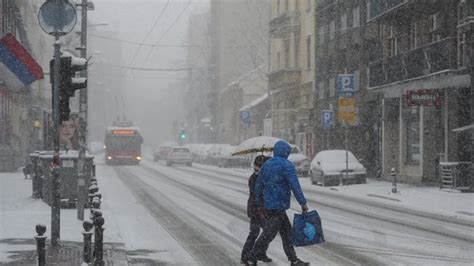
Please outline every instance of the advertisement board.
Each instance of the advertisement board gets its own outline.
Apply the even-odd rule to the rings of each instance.
[[[79,137],[78,135],[80,122],[78,113],[71,113],[69,121],[63,121],[59,127],[60,143],[60,150],[79,150]],[[45,150],[53,150],[53,121],[51,112],[48,112],[46,116],[47,118],[44,132],[45,136]]]

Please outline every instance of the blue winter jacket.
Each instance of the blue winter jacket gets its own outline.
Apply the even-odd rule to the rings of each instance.
[[[296,174],[295,166],[287,159],[291,151],[290,145],[284,141],[279,141],[275,145],[273,151],[274,157],[268,160],[262,167],[255,188],[255,194],[257,205],[262,205],[262,198],[263,200],[263,207],[267,210],[286,210],[290,208],[290,201],[291,191],[292,191],[300,205],[307,204]]]

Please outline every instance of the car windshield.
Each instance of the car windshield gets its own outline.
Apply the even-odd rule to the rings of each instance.
[[[33,265],[268,265],[425,265],[474,266],[474,0],[0,0],[0,266]],[[287,148],[289,154],[273,157],[274,146]]]
[[[173,152],[178,153],[188,153],[190,152],[189,149],[185,148],[173,148]]]
[[[330,151],[320,152],[322,153],[317,155],[316,159],[322,163],[345,163],[346,161],[346,152],[342,150],[333,150],[335,151]],[[349,162],[357,162],[357,160],[354,155],[350,152],[348,152],[348,158]]]

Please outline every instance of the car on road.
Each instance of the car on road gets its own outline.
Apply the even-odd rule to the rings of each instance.
[[[291,152],[288,158],[289,161],[293,162],[296,168],[298,176],[305,176],[305,177],[309,176],[310,172],[310,163],[308,157],[304,155],[296,145],[291,145]]]
[[[343,184],[356,183],[366,183],[367,175],[366,169],[353,154],[352,152],[348,151],[348,171],[346,172],[346,150],[326,150],[318,153],[311,162],[311,173],[310,177],[312,184],[319,184],[323,186],[334,185],[340,184],[340,180],[342,180]]]
[[[193,162],[193,156],[189,148],[181,146],[176,146],[171,148],[173,149],[168,153],[167,160],[167,165],[170,166],[174,164],[184,164],[191,167]]]
[[[172,149],[172,146],[168,146],[162,145],[163,146],[159,146],[157,150],[154,153],[153,160],[155,161],[162,160],[166,160],[169,153]]]

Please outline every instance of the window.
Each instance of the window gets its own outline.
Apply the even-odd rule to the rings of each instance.
[[[460,33],[458,36],[458,66],[461,67],[466,67],[467,58],[465,57],[467,56],[466,49],[466,33]]]
[[[329,39],[332,40],[335,38],[335,22],[333,19],[330,23],[329,28]]]
[[[412,50],[418,48],[417,41],[418,36],[417,35],[418,25],[416,21],[410,24],[410,49]]]
[[[278,70],[281,69],[281,53],[279,52],[277,52],[277,68]]]
[[[289,11],[289,0],[285,0],[285,11]]]
[[[331,78],[329,81],[329,91],[330,95],[328,96],[333,97],[335,96],[335,88],[336,90],[335,86],[336,88],[335,82],[335,78]]]
[[[407,140],[406,144],[407,154],[407,163],[417,165],[419,165],[421,160],[421,156],[420,133],[420,118],[419,107],[415,107],[410,109],[405,113],[406,119],[406,136]]]
[[[390,57],[394,56],[398,54],[398,39],[396,35],[395,30],[393,26],[390,26],[389,29],[388,44],[389,42],[389,55]]]
[[[311,67],[311,37],[310,35],[306,37],[306,56],[307,60],[306,61],[307,69],[310,69]]]
[[[311,2],[314,0],[306,0],[306,11],[310,11],[311,7]]]
[[[353,75],[354,73],[354,90],[357,91],[360,89],[360,71],[358,70],[354,70]]]
[[[290,67],[290,41],[291,40],[287,39],[285,40],[284,41],[284,54],[285,60],[284,65],[285,63],[285,69],[289,69]]]
[[[325,93],[324,81],[320,81],[318,84],[318,94],[319,94],[318,96],[320,100],[324,99]]]
[[[432,14],[430,17],[430,22],[429,20],[430,26],[430,30],[431,42],[435,42],[441,40],[440,27],[441,22],[440,20],[441,18],[439,12],[438,13]]]
[[[280,13],[280,0],[277,0],[277,15],[281,14]]]
[[[467,15],[466,13],[467,13],[465,0],[461,0],[458,7],[458,24],[461,24],[464,19],[465,19]]]
[[[324,41],[325,37],[325,27],[324,25],[320,27],[319,30],[317,38],[319,39],[319,42],[318,42],[320,45],[324,43],[325,39]]]
[[[358,6],[353,9],[353,26],[351,27],[359,27],[360,25],[360,7]]]
[[[341,17],[341,30],[346,30],[347,28],[347,14],[342,14]]]

